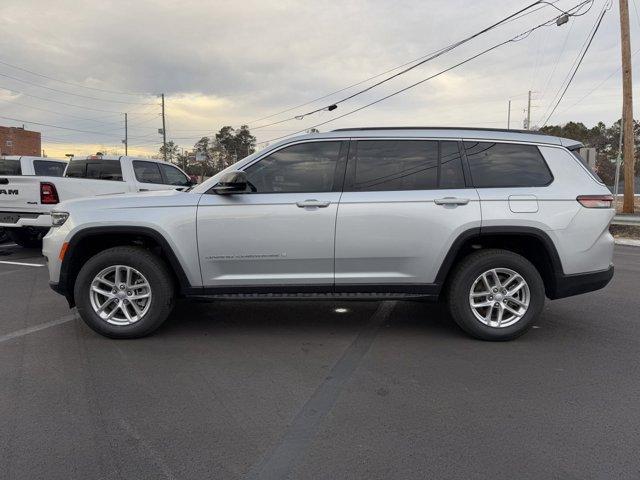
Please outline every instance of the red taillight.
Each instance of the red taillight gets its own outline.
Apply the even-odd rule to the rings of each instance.
[[[40,198],[41,204],[55,204],[59,203],[59,199],[57,191],[55,185],[51,183],[45,182],[40,182]]]
[[[583,206],[587,208],[612,208],[613,200],[613,195],[581,195],[577,197],[577,201]]]

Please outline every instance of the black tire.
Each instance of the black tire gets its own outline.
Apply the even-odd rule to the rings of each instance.
[[[87,261],[81,269],[76,279],[74,290],[74,296],[78,311],[81,317],[88,326],[99,334],[111,338],[123,339],[144,337],[157,329],[167,318],[173,309],[175,288],[172,276],[164,261],[146,249],[139,247],[126,247],[112,247],[97,254]],[[140,320],[128,325],[114,325],[102,319],[93,309],[90,298],[90,290],[92,282],[96,275],[104,269],[116,265],[123,265],[132,267],[145,276],[149,283],[152,292],[150,308]]]
[[[25,228],[12,228],[8,229],[8,234],[12,241],[18,245],[25,248],[35,248],[42,249],[42,239],[47,233],[49,229],[33,228],[27,227]]]
[[[545,288],[540,274],[533,264],[522,256],[507,250],[495,249],[479,250],[467,256],[455,267],[448,285],[447,299],[450,313],[456,323],[466,332],[476,338],[491,341],[505,341],[517,338],[531,328],[543,308],[545,300]],[[530,299],[528,309],[521,319],[512,325],[500,328],[484,324],[475,316],[469,301],[469,294],[476,279],[482,274],[494,268],[507,268],[516,272],[525,280],[529,287]]]
[[[9,237],[6,229],[4,228],[0,228],[0,244],[3,244],[9,241]]]

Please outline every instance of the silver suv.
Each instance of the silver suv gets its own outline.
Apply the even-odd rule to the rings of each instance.
[[[244,298],[283,297],[370,299],[384,298],[445,300],[456,323],[471,335],[484,340],[510,340],[524,333],[536,321],[545,301],[604,288],[612,277],[613,238],[607,229],[614,214],[610,192],[576,155],[580,142],[528,132],[479,129],[422,128],[369,128],[340,130],[288,139],[246,158],[202,184],[184,192],[170,191],[75,200],[61,203],[52,215],[53,227],[43,241],[53,289],[62,294],[94,331],[113,338],[141,337],[154,331],[169,316],[176,297]]]

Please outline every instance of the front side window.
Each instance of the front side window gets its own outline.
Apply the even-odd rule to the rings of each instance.
[[[133,166],[135,175],[138,182],[143,183],[162,184],[164,183],[157,163],[153,162],[141,161],[132,161]]]
[[[357,191],[391,191],[465,188],[462,160],[457,141],[415,140],[359,140],[356,145],[356,151],[351,161],[355,161],[353,189]]]
[[[0,159],[0,175],[21,175],[21,165],[19,160]]]
[[[538,187],[548,185],[554,179],[537,146],[531,145],[485,142],[465,142],[464,144],[473,183],[476,188],[527,187]]]
[[[66,165],[65,163],[59,162],[40,160],[36,160],[33,162],[35,175],[40,176],[49,176],[60,177],[63,175]]]
[[[164,164],[158,164],[164,176],[164,180],[163,183],[176,186],[190,186],[190,180],[185,174],[175,167],[170,165]]]
[[[119,160],[101,160],[97,161],[87,161],[86,178],[93,179],[117,181],[122,181],[123,179],[121,167]]]
[[[281,149],[262,159],[245,170],[248,180],[258,193],[332,192],[341,143],[337,141],[328,141],[326,142],[312,142],[299,144]]]

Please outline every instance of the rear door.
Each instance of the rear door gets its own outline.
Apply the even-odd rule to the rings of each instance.
[[[429,291],[444,258],[456,237],[466,230],[480,226],[481,216],[478,193],[466,183],[460,142],[447,140],[383,139],[367,140],[351,141],[345,187],[339,207],[336,225],[335,262],[335,275],[336,291]]]

